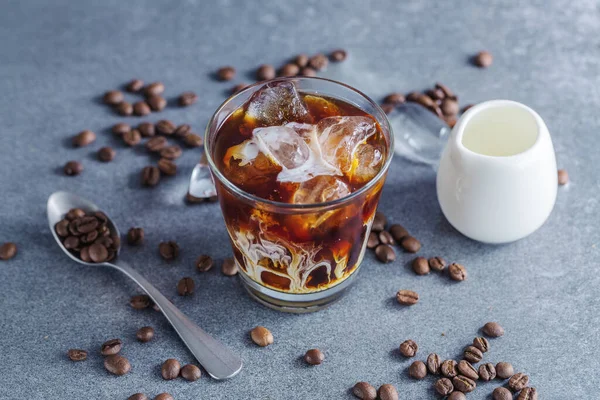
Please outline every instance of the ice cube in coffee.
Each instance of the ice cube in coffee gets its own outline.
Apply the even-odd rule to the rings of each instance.
[[[378,108],[361,94],[334,82],[308,78],[275,80],[256,87],[240,102],[222,106],[221,113],[229,106],[228,115],[215,115],[208,131],[207,150],[211,159],[216,187],[235,257],[249,291],[266,303],[293,307],[296,301],[302,307],[326,303],[333,288],[345,288],[362,260],[368,235],[380,195],[390,157],[390,133],[385,119]],[[347,90],[359,100],[345,99],[350,93],[334,96],[318,85],[332,86],[339,91]]]

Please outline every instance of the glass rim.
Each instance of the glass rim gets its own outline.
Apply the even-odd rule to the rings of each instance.
[[[280,77],[269,80],[257,82],[251,85],[229,97],[218,107],[211,117],[205,130],[204,139],[204,152],[212,173],[230,190],[237,195],[256,203],[260,203],[282,209],[287,209],[308,210],[334,206],[348,202],[365,193],[383,178],[390,166],[394,153],[394,135],[387,116],[380,106],[364,93],[353,87],[344,83],[330,79],[318,77]],[[382,118],[383,126],[387,129],[388,135],[389,146],[384,164],[376,176],[372,178],[369,182],[357,190],[341,198],[326,202],[303,204],[297,204],[281,202],[266,199],[247,192],[240,188],[224,176],[214,162],[211,152],[211,144],[209,138],[210,128],[217,123],[217,117],[222,110],[233,100],[248,91],[259,86],[263,86],[272,82],[285,81],[311,81],[309,80],[331,83],[345,88],[357,94],[367,101],[379,113]]]

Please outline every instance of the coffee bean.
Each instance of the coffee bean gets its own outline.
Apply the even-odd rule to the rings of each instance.
[[[513,396],[511,392],[506,388],[502,387],[498,387],[494,389],[493,394],[493,400],[513,400]]]
[[[408,358],[413,357],[415,356],[418,350],[418,346],[417,343],[412,340],[409,339],[401,343],[399,347],[400,352],[403,356]]]
[[[257,70],[256,74],[257,80],[261,81],[268,80],[275,78],[275,70],[272,65],[265,64],[260,66]]]
[[[169,120],[160,120],[156,123],[155,127],[157,132],[164,135],[173,135],[173,134],[177,128],[175,124]]]
[[[399,290],[396,295],[397,302],[403,305],[413,305],[417,303],[419,299],[419,295],[415,292],[410,290]]]
[[[356,383],[353,387],[352,391],[353,395],[359,399],[364,400],[376,400],[377,396],[377,391],[373,386],[366,382],[361,381]]]
[[[132,115],[133,111],[133,107],[130,103],[123,101],[117,105],[115,109],[116,109],[117,113],[123,116],[128,116]]]
[[[159,245],[159,253],[162,258],[169,261],[174,259],[178,257],[179,253],[179,248],[178,244],[174,241],[169,241],[165,242],[161,242]]]
[[[83,147],[88,145],[92,143],[96,140],[96,135],[93,131],[89,130],[84,130],[79,133],[73,138],[72,142],[75,147]]]
[[[375,254],[377,258],[380,262],[387,263],[392,262],[396,259],[396,255],[394,250],[391,246],[384,244],[379,244],[375,249]]]
[[[415,253],[419,251],[421,247],[421,243],[415,238],[411,236],[405,236],[400,242],[401,247],[407,252],[411,253]]]
[[[231,91],[232,94],[235,94],[243,90],[249,86],[250,85],[243,83],[241,83],[234,86]]]
[[[452,263],[448,268],[448,272],[451,279],[457,281],[464,281],[467,277],[467,272],[465,268],[465,267],[460,264],[454,263]]]
[[[167,105],[167,101],[163,97],[159,95],[154,95],[156,96],[147,97],[146,102],[152,111],[157,111],[155,112],[162,111]]]
[[[140,91],[143,87],[144,86],[144,82],[142,80],[138,79],[132,79],[126,86],[126,91],[134,93]]]
[[[109,162],[113,160],[116,154],[115,150],[110,147],[102,147],[98,152],[98,156],[99,160],[105,162]]]
[[[289,63],[285,65],[279,70],[278,76],[283,77],[292,77],[298,75],[300,69],[297,64],[291,63]]]
[[[144,232],[143,228],[135,227],[131,227],[133,228],[130,228],[127,234],[127,241],[129,245],[131,245],[136,246],[142,244],[144,240]]]
[[[409,374],[412,378],[420,380],[425,378],[427,374],[427,369],[425,364],[421,361],[415,361],[410,365],[409,370]]]
[[[123,140],[126,145],[131,147],[137,145],[141,140],[141,136],[140,132],[136,129],[132,129],[132,130],[123,134],[122,137]]]
[[[446,396],[453,392],[454,388],[454,387],[451,380],[447,378],[440,378],[435,382],[434,387],[437,393],[443,396]]]
[[[139,342],[148,342],[152,340],[154,336],[154,329],[151,327],[147,326],[141,328],[136,332],[136,336]]]
[[[409,101],[415,102],[427,108],[432,108],[436,106],[436,105],[432,99],[424,94],[420,93],[415,94],[415,95],[406,97],[406,100]]]
[[[192,278],[188,277],[184,277],[178,282],[177,287],[177,293],[181,296],[188,296],[193,294],[195,290],[195,284]]]
[[[308,66],[301,69],[299,75],[302,76],[309,77],[313,77],[317,75],[317,71],[316,70]]]
[[[373,220],[371,230],[374,232],[380,232],[384,230],[387,222],[386,218],[384,214],[380,212],[376,212],[374,217]]]
[[[538,398],[537,390],[535,388],[531,387],[526,387],[521,390],[517,399],[518,400],[537,400]]]
[[[335,62],[339,62],[343,61],[347,58],[347,54],[346,50],[341,49],[337,49],[330,53],[329,58],[331,61]]]
[[[178,104],[183,107],[186,107],[191,105],[197,102],[198,98],[198,97],[195,92],[189,91],[188,91],[181,94],[178,99]]]
[[[262,347],[268,346],[273,343],[274,339],[272,333],[266,328],[262,326],[258,326],[251,330],[250,335],[253,342],[258,345]]]
[[[403,238],[409,235],[408,232],[402,225],[398,224],[393,224],[395,225],[390,226],[389,231],[396,242],[399,243],[401,242]]]
[[[404,95],[400,93],[395,92],[395,93],[388,94],[383,100],[384,104],[389,104],[396,105],[404,103],[406,100]]]
[[[122,347],[122,341],[119,339],[111,339],[102,344],[101,349],[101,354],[104,356],[113,355],[119,353]]]
[[[87,247],[82,247],[80,251],[80,257],[82,261],[87,262],[91,262],[91,259],[89,255],[89,247],[85,246]]]
[[[453,392],[448,396],[446,400],[466,400],[466,397],[464,393],[458,391],[454,391],[456,392]]]
[[[105,104],[112,105],[117,105],[123,101],[124,99],[123,93],[117,90],[113,90],[106,92],[103,97],[103,100]]]
[[[309,59],[307,55],[305,54],[300,54],[295,57],[293,62],[301,68],[306,67],[308,64]]]
[[[174,130],[173,135],[179,138],[184,138],[193,131],[189,124],[181,124]]]
[[[514,392],[519,391],[526,387],[527,386],[529,382],[529,378],[526,374],[522,373],[519,372],[511,376],[508,381],[508,385],[510,389]]]
[[[206,272],[210,270],[213,266],[213,261],[211,257],[207,255],[202,255],[197,258],[195,265],[196,265],[196,269],[200,272]]]
[[[484,381],[488,381],[493,380],[496,376],[496,370],[495,366],[491,363],[486,363],[481,365],[480,365],[478,370],[479,378]]]
[[[514,370],[513,365],[507,362],[500,362],[496,364],[496,373],[498,378],[503,379],[507,379],[514,375]]]
[[[155,95],[160,95],[164,92],[165,88],[163,83],[159,82],[155,82],[146,86],[145,90],[144,88],[144,93],[146,97],[157,96]]]
[[[419,97],[421,94],[422,93],[414,92],[410,92],[406,94],[405,99],[407,101],[412,102],[416,102]]]
[[[426,258],[422,257],[418,257],[413,260],[412,264],[412,268],[414,272],[418,275],[426,275],[430,273],[430,269],[429,264]]]
[[[318,349],[310,349],[305,353],[304,358],[305,362],[311,365],[320,365],[324,360],[324,354]]]
[[[489,349],[489,344],[488,340],[482,337],[477,337],[473,339],[473,346],[477,348],[483,353],[487,352]]]
[[[435,84],[435,88],[441,90],[444,94],[445,97],[452,98],[455,100],[458,99],[450,88],[443,84],[438,82],[438,83]]]
[[[472,392],[476,387],[476,382],[467,377],[460,375],[459,375],[452,378],[452,382],[454,386],[455,389],[461,392],[466,393]]]
[[[464,359],[470,362],[474,363],[478,363],[483,357],[483,355],[481,351],[477,348],[473,346],[468,346],[465,350],[463,354]]]
[[[151,109],[149,105],[144,101],[139,101],[133,104],[133,113],[138,116],[143,116],[147,115],[151,113]]]
[[[390,115],[395,109],[395,107],[393,104],[385,103],[383,104],[381,104],[380,107],[386,115]]]
[[[106,261],[108,257],[108,252],[107,248],[103,245],[98,243],[93,243],[89,248],[89,255],[92,262],[97,263],[101,263]]]
[[[75,236],[70,236],[68,237],[67,237],[63,243],[63,244],[66,249],[77,249],[79,246],[79,238]]]
[[[443,258],[439,257],[433,257],[428,259],[428,264],[430,268],[431,269],[439,272],[443,271],[446,265],[446,261]]]
[[[71,361],[83,361],[87,359],[87,353],[85,350],[77,349],[69,349],[67,353],[68,357]]]
[[[504,329],[501,325],[496,322],[488,322],[483,326],[482,331],[486,336],[494,338],[500,337],[504,335]]]
[[[157,167],[151,166],[147,166],[142,169],[141,178],[141,182],[143,186],[151,187],[155,186],[159,183],[160,179],[160,171]]]
[[[222,67],[217,70],[217,74],[218,80],[223,81],[227,81],[231,80],[235,77],[236,71],[234,67],[230,66],[226,66]]]
[[[440,103],[446,96],[446,95],[440,88],[434,87],[435,88],[426,91],[425,94],[429,96],[430,98],[438,103]]]
[[[367,248],[372,249],[376,248],[380,243],[379,240],[378,235],[374,232],[370,232],[368,237],[367,244]]]
[[[569,181],[569,177],[567,171],[564,169],[559,169],[558,172],[558,184],[562,186],[562,185],[566,185]]]
[[[384,244],[391,245],[395,244],[395,241],[390,233],[384,230],[384,231],[379,232],[378,238],[380,242],[380,243]]]
[[[111,129],[112,133],[116,135],[117,136],[121,136],[127,132],[129,132],[131,129],[129,125],[125,123],[116,123]]]
[[[83,166],[80,162],[76,161],[68,161],[65,165],[63,169],[64,173],[69,176],[75,176],[80,174],[83,170]]]
[[[151,299],[148,295],[144,294],[140,295],[136,295],[131,297],[130,302],[131,307],[138,310],[143,309],[150,307],[153,303]]]
[[[475,380],[479,379],[479,376],[477,371],[473,365],[467,361],[466,360],[462,360],[458,362],[457,367],[459,374],[460,374],[467,377],[468,378]]]
[[[480,51],[474,58],[473,62],[474,60],[475,65],[481,68],[486,68],[492,65],[493,59],[493,57],[491,53],[487,51]]]
[[[378,388],[378,396],[380,400],[398,400],[399,398],[398,393],[396,387],[390,384],[384,384]]]
[[[5,242],[7,243],[3,243],[0,247],[0,260],[7,260],[11,259],[16,255],[17,251],[17,247],[15,243],[11,242]]]
[[[190,133],[185,136],[183,140],[185,144],[189,147],[199,147],[203,145],[203,141],[201,136],[197,134],[193,133]]]
[[[111,355],[106,357],[104,361],[104,366],[107,371],[115,375],[119,376],[127,374],[131,370],[131,366],[127,358],[119,355]]]
[[[227,276],[233,276],[237,274],[238,272],[238,267],[234,259],[232,258],[227,258],[223,261],[222,268],[222,273]]]
[[[168,393],[165,392],[158,395],[153,399],[155,400],[174,400],[173,396]]]
[[[449,116],[453,116],[457,114],[459,110],[458,102],[450,98],[447,98],[443,100],[441,105],[441,109],[444,115]]]
[[[155,136],[157,137],[153,137],[146,142],[146,147],[149,151],[154,152],[160,152],[167,145],[167,141],[164,137],[160,136]]]
[[[165,158],[161,158],[158,162],[157,165],[162,174],[169,176],[172,176],[176,174],[177,170],[177,166],[174,162],[170,160]]]
[[[175,359],[168,359],[163,362],[161,369],[161,374],[164,380],[171,380],[176,379],[179,375],[181,368],[179,361]]]
[[[191,364],[186,364],[181,368],[180,373],[181,377],[188,381],[194,381],[198,380],[201,376],[201,372],[200,368],[195,365]]]
[[[448,378],[452,378],[458,375],[457,365],[456,361],[449,359],[450,360],[446,360],[441,364],[440,369],[440,371],[442,375]]]
[[[55,230],[58,235],[62,237],[65,237],[69,235],[68,227],[69,225],[69,220],[65,218],[57,223],[55,226]]]
[[[309,66],[314,69],[318,71],[320,71],[326,68],[328,64],[328,58],[323,54],[320,53],[313,56],[309,59]]]
[[[79,208],[73,208],[68,211],[65,217],[66,219],[70,221],[75,220],[75,219],[84,217],[86,215],[85,211]]]
[[[148,398],[145,394],[141,393],[136,393],[132,395],[126,400],[148,400]]]
[[[440,357],[436,353],[432,353],[428,355],[426,363],[429,374],[436,375],[440,373],[441,361]]]

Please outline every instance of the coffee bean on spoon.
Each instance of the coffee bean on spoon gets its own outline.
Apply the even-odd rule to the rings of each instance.
[[[72,221],[78,218],[82,218],[86,215],[85,211],[79,208],[74,208],[69,210],[65,216],[66,220]]]
[[[390,384],[383,384],[385,385],[380,386],[378,390],[378,396],[380,400],[398,400],[399,398],[398,392],[395,386],[394,386]]]
[[[164,380],[171,380],[176,379],[179,375],[181,368],[179,361],[175,359],[168,359],[163,362],[161,369],[161,374]]]
[[[127,358],[119,355],[111,355],[106,357],[104,361],[104,366],[107,371],[115,375],[119,376],[127,374],[131,370],[131,366]]]
[[[408,306],[416,304],[419,300],[419,296],[416,292],[409,290],[399,290],[396,295],[397,302],[400,304],[404,305],[408,305]]]
[[[418,350],[418,346],[417,343],[410,339],[408,339],[400,344],[399,349],[400,353],[405,357],[410,358],[415,356]]]
[[[77,349],[69,349],[67,353],[68,357],[71,361],[83,361],[87,359],[87,353],[85,350]]]
[[[201,378],[201,372],[200,368],[195,365],[191,364],[186,364],[181,368],[180,372],[180,376],[186,380],[189,381],[195,381]]]
[[[251,330],[250,335],[253,342],[262,347],[268,346],[274,342],[273,334],[266,328],[262,326],[258,326]]]
[[[188,91],[181,94],[178,99],[178,104],[183,107],[186,107],[191,105],[197,102],[198,98],[198,97],[195,92],[189,91]]]
[[[387,263],[394,261],[396,259],[396,255],[394,250],[391,246],[384,244],[379,244],[375,249],[375,254],[377,258],[380,262]]]
[[[310,349],[305,353],[304,358],[305,362],[311,365],[320,365],[324,360],[324,354],[318,349]]]
[[[126,90],[133,93],[138,92],[143,88],[144,84],[143,80],[137,79],[132,79],[126,86]]]
[[[0,260],[4,260],[4,261],[14,258],[17,253],[17,247],[15,243],[11,242],[5,242],[7,243],[3,243],[0,247]]]
[[[359,399],[364,400],[376,400],[377,396],[377,391],[373,386],[366,382],[361,382],[356,383],[353,387],[352,391],[353,395]]]
[[[141,342],[145,343],[151,341],[154,337],[154,329],[151,327],[147,326],[139,329],[136,333],[136,338]]]

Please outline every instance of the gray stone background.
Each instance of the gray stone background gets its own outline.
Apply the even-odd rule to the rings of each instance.
[[[488,361],[510,360],[518,371],[526,371],[544,399],[595,399],[599,372],[600,275],[598,271],[600,169],[597,164],[600,96],[599,5],[593,0],[480,1],[237,1],[3,0],[0,4],[0,222],[0,241],[16,241],[20,247],[16,259],[0,263],[0,399],[123,399],[140,390],[152,396],[167,390],[178,399],[351,399],[349,389],[358,380],[397,385],[402,399],[433,399],[432,378],[417,383],[407,377],[408,362],[396,353],[399,343],[410,337],[420,344],[418,360],[435,351],[445,358],[457,357],[487,320],[497,320],[507,329],[504,337],[493,341]],[[180,173],[151,191],[139,188],[139,170],[152,161],[143,150],[124,148],[106,129],[121,119],[136,124],[140,119],[119,117],[98,102],[100,94],[134,77],[165,82],[169,99],[188,89],[198,92],[200,101],[188,109],[171,108],[145,119],[153,121],[163,118],[189,123],[200,133],[232,84],[249,80],[248,74],[262,62],[278,64],[300,52],[313,53],[346,47],[351,57],[338,71],[340,77],[377,99],[391,91],[423,90],[439,80],[457,91],[462,104],[497,98],[520,100],[539,112],[551,130],[559,165],[569,170],[572,183],[560,189],[557,204],[548,222],[532,236],[510,245],[488,246],[466,239],[449,226],[440,212],[434,188],[433,170],[395,158],[380,206],[391,221],[404,223],[423,243],[422,256],[439,255],[468,267],[469,279],[457,285],[436,274],[417,278],[407,266],[411,256],[401,254],[395,264],[381,265],[368,253],[353,291],[331,308],[311,315],[287,315],[267,309],[248,299],[237,280],[223,277],[217,269],[199,276],[192,263],[199,254],[209,253],[219,262],[231,253],[217,204],[187,207],[182,200],[198,152],[188,150],[179,161]],[[147,230],[143,248],[125,248],[122,255],[202,327],[241,354],[246,365],[239,376],[220,383],[205,376],[197,382],[161,380],[158,365],[169,356],[192,363],[192,357],[159,313],[133,311],[128,305],[128,297],[141,291],[116,271],[81,267],[68,260],[54,244],[44,215],[47,196],[62,188],[96,200],[124,231],[135,225]],[[102,342],[117,336],[125,341],[123,352],[134,366],[129,376],[115,377],[104,371],[98,349]],[[166,265],[156,254],[160,240],[177,240],[183,249],[179,261]],[[273,331],[275,344],[258,349],[248,338],[248,330],[260,323]],[[410,309],[397,306],[393,294],[402,287],[419,291],[422,301]],[[98,141],[88,148],[71,149],[70,138],[83,128],[97,131]],[[494,53],[494,65],[486,71],[469,66],[468,57],[482,48]],[[238,78],[228,85],[209,78],[216,68],[227,63],[238,67]],[[191,298],[178,298],[175,283],[186,274],[196,278],[198,292]],[[307,367],[299,358],[311,347],[319,347],[327,356],[321,367]],[[82,160],[86,169],[80,177],[64,177],[60,168],[69,159]],[[135,342],[135,331],[142,325],[154,325],[157,339],[147,345]],[[118,157],[110,164],[99,163],[94,152],[103,145],[114,145]],[[64,354],[71,347],[90,350],[87,362],[71,363]],[[468,399],[488,399],[497,382],[482,385]]]

